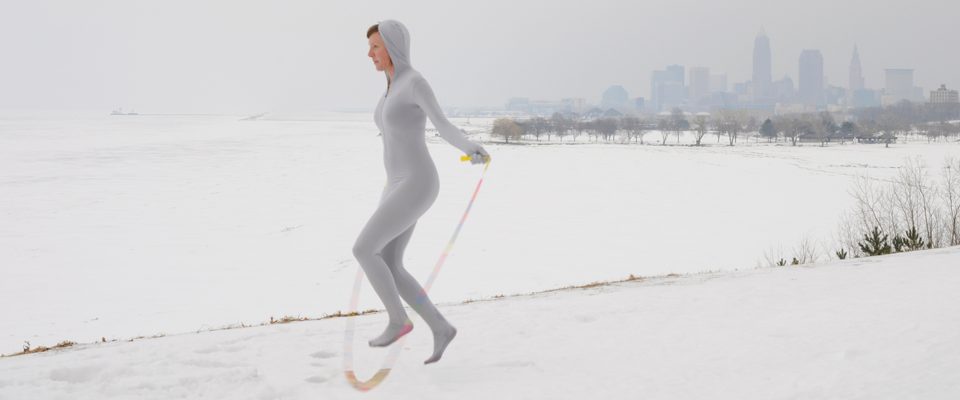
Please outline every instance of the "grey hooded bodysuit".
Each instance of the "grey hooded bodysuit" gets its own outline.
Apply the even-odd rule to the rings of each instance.
[[[437,362],[448,343],[456,334],[456,330],[438,311],[414,277],[402,266],[403,253],[418,220],[432,205],[438,196],[439,182],[438,174],[425,142],[425,123],[428,116],[444,140],[471,156],[474,164],[482,162],[481,156],[488,156],[482,146],[469,140],[446,119],[427,81],[410,64],[410,36],[405,26],[396,20],[386,20],[379,23],[378,29],[394,67],[393,79],[387,74],[388,88],[376,107],[374,120],[382,135],[387,180],[378,207],[365,225],[355,243],[353,252],[375,291],[383,302],[388,313],[390,322],[384,333],[369,342],[372,347],[388,346],[413,328],[400,301],[400,296],[427,322],[434,334],[434,353],[425,363]]]

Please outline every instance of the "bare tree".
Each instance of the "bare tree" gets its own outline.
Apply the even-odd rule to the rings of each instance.
[[[640,138],[642,144],[642,137],[645,129],[643,121],[641,118],[634,116],[627,116],[621,119],[621,126],[623,130],[627,132],[627,141],[633,138],[636,142],[636,138]]]
[[[763,259],[763,265],[771,267],[780,266],[785,266],[788,262],[784,253],[782,246],[779,245],[775,248],[770,248],[764,252]]]
[[[725,135],[724,124],[718,111],[712,119],[711,123],[713,127],[713,132],[717,138],[717,143],[721,143],[720,142],[721,137]]]
[[[932,185],[925,165],[919,156],[908,158],[896,177],[896,185],[893,192],[896,203],[908,227],[924,231],[927,247],[939,247],[940,241],[940,227],[936,220],[938,212],[935,200],[938,196],[936,186]]]
[[[815,263],[819,259],[815,245],[808,236],[802,237],[802,239],[794,249],[794,257],[796,260],[797,264]]]
[[[596,141],[600,133],[598,127],[597,119],[588,120],[583,122],[581,126],[582,126],[587,134],[595,141]]]
[[[707,116],[702,114],[697,114],[693,119],[693,125],[695,129],[695,140],[696,146],[701,146],[701,140],[709,130],[709,120]]]
[[[609,138],[615,135],[619,127],[618,119],[613,118],[600,118],[595,121],[598,132],[602,135],[605,141],[609,141]]]
[[[563,138],[571,128],[571,121],[563,116],[564,115],[556,111],[551,117],[550,121],[549,121],[553,129],[552,129],[560,139],[561,142],[563,142]]]
[[[843,246],[855,256],[864,255],[858,244],[867,233],[879,228],[883,235],[888,235],[895,251],[905,251],[936,247],[960,245],[960,160],[947,156],[942,172],[942,188],[931,179],[920,157],[909,157],[892,180],[874,187],[873,180],[859,176],[851,193],[857,202],[852,210],[843,214],[838,236]]]
[[[858,244],[861,239],[861,224],[856,211],[844,211],[841,215],[838,231],[836,235],[837,242],[841,243],[841,249],[848,252],[848,257],[859,257],[864,255]]]
[[[951,157],[947,157],[942,171],[943,183],[943,189],[940,193],[945,207],[945,228],[949,245],[952,246],[960,245],[960,160]]]
[[[494,122],[491,135],[495,137],[503,137],[507,144],[511,138],[518,140],[522,134],[521,128],[512,120],[508,118],[497,118]]]
[[[821,112],[819,120],[815,121],[815,127],[822,146],[825,146],[825,143],[835,137],[838,129],[834,117],[828,112]]]
[[[676,135],[677,139],[678,145],[680,141],[680,136],[682,132],[689,128],[689,124],[683,111],[679,108],[675,108],[672,109],[669,121],[670,130],[674,131]]]
[[[858,176],[850,193],[855,200],[854,222],[860,232],[868,232],[876,227],[885,232],[897,232],[895,209],[890,204],[889,197],[884,186],[875,186],[873,180],[864,176]]]
[[[743,129],[748,120],[746,114],[741,110],[720,110],[719,115],[720,125],[723,131],[725,131],[728,137],[730,146],[734,145],[738,136]]]
[[[584,121],[572,121],[572,125],[574,132],[574,141],[576,141],[584,132],[589,130],[588,124]]]
[[[877,123],[877,127],[883,132],[882,137],[886,148],[888,148],[890,143],[896,140],[897,133],[903,130],[900,119],[895,115],[886,112]]]
[[[660,132],[662,136],[662,140],[661,145],[665,145],[666,141],[668,138],[671,131],[670,122],[669,120],[665,118],[658,119],[657,128]]]
[[[816,137],[818,142],[820,142],[821,147],[825,146],[827,135],[826,131],[819,116],[812,114],[805,114],[801,116],[800,134],[803,135]]]
[[[649,131],[652,126],[652,119],[640,118],[640,126],[638,127],[637,136],[639,136],[640,144],[644,144],[644,140],[645,134]]]
[[[537,116],[530,119],[530,126],[531,130],[537,141],[541,140],[540,139],[540,135],[549,131],[549,123],[544,117]]]
[[[793,146],[796,146],[799,136],[806,131],[806,122],[799,118],[794,116],[786,116],[781,121],[775,124],[783,129],[784,135],[785,137],[790,139]]]
[[[640,144],[644,144],[644,137],[649,129],[649,121],[644,118],[639,118],[639,122],[636,128],[635,137],[639,137]]]

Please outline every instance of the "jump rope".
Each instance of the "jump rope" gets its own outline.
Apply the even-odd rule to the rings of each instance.
[[[355,389],[365,392],[370,390],[382,383],[389,374],[399,355],[407,336],[405,335],[392,344],[392,348],[384,360],[380,368],[370,379],[363,381],[357,378],[354,372],[353,359],[353,348],[355,325],[354,316],[347,316],[344,340],[344,350],[343,367],[346,379]],[[483,181],[484,176],[490,164],[490,156],[484,156],[485,164],[483,171],[465,211],[451,238],[423,288],[422,294],[418,297],[417,302],[425,301],[426,295],[437,276],[445,260],[452,248],[476,198]],[[358,303],[361,286],[364,276],[362,268],[358,267],[352,294],[347,315],[355,313]],[[461,163],[473,159],[469,154],[460,157]]]

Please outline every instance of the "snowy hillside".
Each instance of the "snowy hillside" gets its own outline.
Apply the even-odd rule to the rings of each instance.
[[[960,247],[816,264],[654,278],[460,304],[442,304],[441,309],[461,332],[437,364],[422,365],[432,348],[429,330],[417,316],[397,364],[382,385],[364,394],[349,386],[341,370],[344,318],[338,318],[209,332],[181,334],[152,339],[80,345],[59,350],[0,359],[0,399],[160,399],[183,398],[260,399],[629,399],[957,399],[960,391]],[[356,372],[361,379],[370,378],[389,349],[365,347],[359,343],[379,333],[386,321],[384,312],[357,317]]]
[[[313,118],[243,121],[233,116],[141,116],[123,119],[104,115],[0,115],[0,286],[0,315],[11,316],[0,320],[0,354],[17,353],[28,340],[32,346],[50,346],[64,340],[84,342],[207,330],[240,323],[253,324],[289,315],[315,317],[346,309],[357,264],[350,248],[377,204],[384,182],[382,143],[370,114],[333,114]],[[881,181],[894,175],[906,156],[921,155],[935,173],[946,155],[960,155],[958,143],[908,143],[887,148],[872,145],[790,146],[765,145],[762,141],[732,147],[713,144],[703,147],[587,143],[554,146],[485,144],[493,158],[478,198],[430,298],[440,303],[512,293],[525,293],[587,282],[619,279],[630,274],[649,276],[751,268],[771,249],[784,248],[785,256],[806,237],[824,253],[834,252],[839,216],[854,203],[848,192],[855,176],[863,174]],[[407,269],[420,280],[428,276],[462,215],[482,169],[458,162],[458,150],[434,136],[427,141],[441,178],[439,199],[418,223],[405,255]],[[360,299],[361,310],[383,306],[367,284]],[[489,119],[453,120],[472,133],[488,128]]]

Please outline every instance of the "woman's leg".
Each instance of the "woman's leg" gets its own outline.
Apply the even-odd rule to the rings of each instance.
[[[400,295],[404,301],[412,307],[425,321],[433,330],[447,326],[447,322],[430,300],[417,280],[404,268],[403,259],[405,249],[416,226],[416,222],[388,244],[381,253],[383,259],[391,271]]]
[[[432,200],[425,197],[412,187],[406,189],[401,186],[393,189],[386,195],[361,232],[354,245],[353,252],[368,278],[372,286],[387,310],[390,322],[383,333],[369,342],[371,346],[387,346],[412,329],[409,319],[401,303],[394,277],[381,255],[383,250],[389,242],[407,230],[426,210],[432,204]]]
[[[456,328],[451,325],[431,301],[418,281],[404,268],[403,261],[404,252],[415,228],[416,222],[400,235],[388,243],[382,252],[382,257],[392,272],[400,295],[406,303],[412,306],[431,328],[434,338],[434,351],[430,358],[424,363],[431,363],[439,360],[448,344],[456,334]]]

